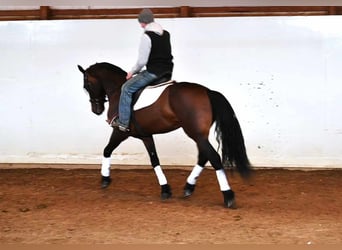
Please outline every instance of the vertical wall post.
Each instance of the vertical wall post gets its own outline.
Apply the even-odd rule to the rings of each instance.
[[[49,18],[49,14],[50,10],[49,6],[40,6],[40,20],[48,20]]]
[[[329,7],[328,11],[329,15],[336,15],[337,13],[336,6],[329,6]]]
[[[191,15],[190,11],[190,7],[188,6],[181,6],[180,9],[180,17],[190,17]]]

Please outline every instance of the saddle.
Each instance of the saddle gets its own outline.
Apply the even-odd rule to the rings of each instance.
[[[132,108],[136,103],[144,89],[149,88],[153,88],[161,86],[165,84],[167,84],[171,81],[172,73],[168,72],[163,74],[152,82],[143,88],[139,89],[138,91],[133,94],[132,99]]]
[[[155,86],[162,83],[170,81],[172,76],[172,73],[168,72],[167,72],[163,74],[156,79],[147,86]]]

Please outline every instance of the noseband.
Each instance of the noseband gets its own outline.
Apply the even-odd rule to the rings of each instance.
[[[90,98],[90,101],[92,104],[99,105],[108,101],[108,99],[104,97],[105,98]]]

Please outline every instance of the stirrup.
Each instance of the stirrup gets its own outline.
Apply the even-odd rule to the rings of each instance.
[[[118,126],[117,126],[120,131],[124,132],[128,132],[131,130],[129,128],[122,126],[124,125],[118,124]]]
[[[110,126],[114,128],[118,128],[120,131],[124,132],[128,132],[131,130],[127,127],[126,127],[119,123],[119,118],[118,116],[116,117],[110,122]]]

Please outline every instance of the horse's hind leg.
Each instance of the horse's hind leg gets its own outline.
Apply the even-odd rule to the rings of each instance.
[[[235,206],[235,200],[234,193],[231,189],[230,187],[219,155],[207,139],[199,139],[201,140],[196,140],[196,141],[199,151],[203,153],[207,158],[216,171],[216,174],[219,185],[221,190],[224,197],[224,204],[229,208],[234,208]]]
[[[196,183],[198,178],[202,172],[208,160],[206,156],[202,153],[199,150],[197,165],[194,166],[190,174],[187,179],[186,183],[184,187],[184,197],[188,197],[191,196],[195,189]]]
[[[172,197],[172,194],[171,189],[160,165],[159,159],[157,154],[153,138],[152,136],[148,136],[150,137],[145,137],[141,138],[148,152],[150,158],[151,164],[157,177],[159,184],[161,188],[161,199],[163,200],[168,199]]]

